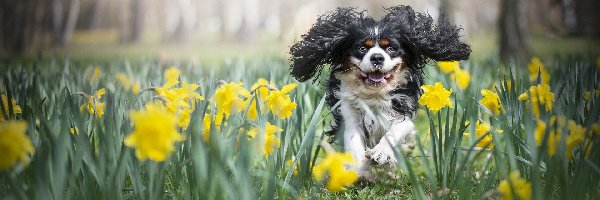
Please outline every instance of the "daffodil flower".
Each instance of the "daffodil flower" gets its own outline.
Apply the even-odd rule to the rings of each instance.
[[[268,122],[267,121],[266,125],[265,129],[264,129],[257,127],[251,129],[247,132],[247,136],[251,139],[255,138],[260,132],[262,129],[264,134],[264,138],[265,137],[263,150],[263,154],[266,156],[270,155],[275,149],[280,147],[280,139],[274,134],[283,131],[279,126],[273,125]]]
[[[509,176],[508,179],[502,180],[498,186],[498,190],[501,194],[501,199],[505,200],[509,200],[516,199],[513,193],[521,200],[527,200],[531,199],[531,184],[524,179],[520,177],[519,171],[512,171]]]
[[[8,120],[10,121],[0,122],[0,148],[2,151],[2,156],[0,156],[0,169],[7,169],[13,166],[16,162],[20,162],[22,165],[26,165],[30,162],[30,157],[34,152],[34,148],[29,137],[28,137],[26,133],[27,127],[27,122],[23,121],[18,121]]]
[[[452,94],[452,89],[446,90],[440,82],[437,82],[433,85],[425,85],[421,86],[424,92],[418,101],[419,104],[424,105],[434,113],[446,106],[453,108],[450,98],[451,92]]]
[[[528,69],[530,76],[530,81],[536,81],[538,78],[538,74],[541,74],[541,79],[543,84],[549,84],[550,78],[550,74],[547,70],[545,66],[538,57],[533,57],[528,65]]]
[[[330,191],[335,192],[343,190],[345,187],[350,186],[356,182],[358,178],[358,173],[354,170],[351,169],[351,167],[357,164],[351,154],[347,153],[340,153],[333,151],[327,151],[324,159],[319,163],[314,166],[312,174],[314,179],[319,182],[324,180],[324,178],[329,174],[329,179],[327,183],[327,189]]]
[[[130,118],[135,128],[124,140],[124,144],[129,147],[135,148],[135,154],[138,159],[142,160],[149,159],[158,162],[166,160],[171,153],[175,150],[174,143],[185,140],[185,137],[177,132],[177,117],[172,113],[168,112],[164,106],[158,102],[154,102],[146,105],[145,109],[137,111],[132,111],[130,114]]]
[[[291,83],[282,87],[282,89],[278,91],[272,91],[266,99],[268,108],[272,113],[276,115],[281,119],[285,119],[291,117],[293,111],[297,106],[295,102],[292,102],[290,96],[287,94],[298,85],[294,83]]]
[[[11,99],[12,105],[13,114],[18,114],[22,113],[22,109],[21,108],[16,102],[14,99]],[[8,112],[9,108],[8,98],[5,94],[1,95],[2,105],[3,103],[6,112]],[[1,112],[0,115],[0,122],[5,121],[4,116]],[[7,115],[10,113],[6,113]]]
[[[482,98],[479,102],[486,107],[488,109],[495,115],[499,115],[501,111],[502,107],[502,105],[499,96],[496,92],[490,91],[492,90],[483,89],[482,91],[481,89]]]

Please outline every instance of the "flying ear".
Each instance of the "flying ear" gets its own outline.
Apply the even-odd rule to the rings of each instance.
[[[381,20],[385,25],[384,30],[392,32],[399,37],[398,39],[405,45],[421,60],[420,65],[428,58],[438,61],[464,60],[468,59],[471,52],[470,46],[464,43],[459,40],[459,32],[461,29],[451,24],[446,17],[440,17],[436,25],[433,24],[433,19],[429,15],[422,13],[415,13],[409,6],[398,6],[387,9],[389,13]]]
[[[350,34],[351,24],[354,23],[355,19],[362,18],[362,13],[357,12],[352,8],[338,8],[336,11],[320,16],[317,21],[309,31],[303,35],[301,40],[293,45],[290,50],[291,58],[291,62],[290,71],[291,75],[299,81],[305,81],[314,77],[317,72],[320,72],[325,64],[335,64],[343,61],[338,61],[340,52],[348,48],[349,43],[348,39]]]

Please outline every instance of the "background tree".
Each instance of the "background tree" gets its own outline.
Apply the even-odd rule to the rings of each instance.
[[[74,32],[79,16],[80,4],[81,4],[80,0],[54,0],[52,4],[52,23],[54,39],[53,42],[53,46],[61,47],[66,45],[70,40],[73,32]]]
[[[449,21],[454,22],[454,6],[453,1],[449,0],[440,0],[440,4],[439,9],[440,16],[443,15],[445,15]]]
[[[124,0],[125,4],[121,7],[120,18],[121,16],[120,25],[120,33],[119,35],[121,42],[126,43],[136,42],[136,41],[140,40],[143,31],[144,25],[144,9],[144,0]]]
[[[501,0],[499,24],[499,35],[500,57],[503,62],[508,62],[514,59],[518,63],[525,62],[529,57],[529,40],[526,28],[526,20],[523,16],[523,4],[518,0]]]

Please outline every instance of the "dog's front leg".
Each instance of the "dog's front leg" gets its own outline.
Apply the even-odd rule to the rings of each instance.
[[[342,103],[341,108],[341,113],[344,119],[344,132],[343,136],[344,142],[344,150],[352,155],[353,157],[358,163],[355,170],[359,173],[359,176],[363,176],[367,171],[367,166],[365,163],[366,159],[365,154],[365,147],[363,135],[363,131],[360,125],[360,122],[356,112],[353,112],[352,108],[349,105]]]
[[[394,155],[394,149],[398,143],[406,138],[410,134],[414,131],[414,125],[411,119],[406,116],[403,121],[393,124],[388,132],[384,135],[376,146],[366,151],[366,156],[368,157],[380,165],[385,164],[396,165],[397,161]]]

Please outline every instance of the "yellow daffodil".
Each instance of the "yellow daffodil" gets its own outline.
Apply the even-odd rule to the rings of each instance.
[[[583,141],[585,137],[585,133],[586,129],[582,126],[578,124],[574,121],[573,120],[569,120],[568,122],[568,126],[567,127],[569,131],[570,132],[565,141],[566,143],[566,149],[567,157],[570,161],[572,158],[572,150],[579,144]]]
[[[476,128],[476,136],[480,137],[481,136],[490,131],[492,127],[489,123],[480,121],[477,121]]]
[[[82,112],[87,109],[88,113],[93,114],[95,113],[94,108],[93,97],[89,96],[85,98],[86,103],[80,106],[80,112]]]
[[[595,92],[595,96],[599,96],[598,95],[598,93],[596,91],[592,90],[590,91],[586,91],[584,95],[585,105],[586,109],[589,110],[590,110],[591,107],[590,102],[591,104],[590,100],[593,95]]]
[[[482,91],[481,89],[482,98],[479,102],[486,107],[488,109],[495,115],[499,115],[501,111],[502,107],[499,96],[496,92],[490,91],[492,90],[483,89]]]
[[[73,135],[79,135],[79,133],[80,133],[78,128],[74,127],[76,128],[70,128],[70,134]]]
[[[150,103],[142,110],[130,112],[130,118],[134,126],[134,130],[125,138],[124,142],[126,146],[135,148],[136,152],[136,157],[141,160],[149,159],[158,162],[164,161],[175,149],[174,145],[176,142],[185,140],[184,136],[178,133],[177,128],[177,119],[175,115],[167,111],[163,105],[159,103]]]
[[[260,97],[264,100],[266,99],[269,93],[269,89],[267,86],[271,85],[270,84],[266,79],[260,78],[259,78],[256,83],[253,84],[251,88],[252,91],[256,91],[256,93],[260,95]]]
[[[265,141],[265,145],[263,151],[264,155],[269,155],[273,152],[278,148],[280,147],[280,140],[277,136],[276,138],[275,132],[280,132],[284,130],[274,125],[272,125],[267,122],[267,127]]]
[[[174,89],[179,96],[183,96],[183,99],[186,101],[195,101],[204,100],[204,97],[202,96],[198,93],[195,91],[201,86],[198,84],[191,84],[183,82],[181,82],[181,87],[176,89]]]
[[[257,100],[255,99],[250,98],[246,101],[250,101],[252,102],[249,108],[248,109],[247,115],[248,119],[255,120],[258,118],[258,114],[257,103],[256,104]]]
[[[132,91],[135,96],[137,96],[139,94],[141,87],[139,83],[134,83],[131,88]]]
[[[548,137],[548,153],[550,156],[554,156],[560,142],[562,131],[565,126],[569,131],[569,135],[565,138],[566,148],[566,155],[569,160],[573,159],[572,158],[572,150],[579,144],[584,141],[585,137],[586,129],[572,120],[567,121],[564,116],[552,116],[550,119],[550,125],[551,129]],[[541,120],[537,118],[537,126],[534,132],[534,138],[538,146],[542,145],[543,138],[546,131],[547,125]]]
[[[270,84],[266,79],[260,78],[251,86],[251,91],[254,91],[257,96],[254,98],[248,98],[246,104],[251,101],[252,102],[248,110],[248,111],[247,115],[249,119],[254,120],[258,118],[258,114],[257,103],[260,98],[261,102],[259,105],[261,106],[261,107],[266,104],[267,100],[269,97],[270,86]]]
[[[180,80],[180,71],[175,67],[171,67],[166,70],[164,75],[165,83],[160,87],[155,87],[153,89],[163,102],[168,112],[176,115],[177,117],[179,127],[186,129],[189,125],[190,119],[190,115],[195,108],[196,103],[201,100],[205,100],[203,96],[196,92],[200,85],[196,84],[190,84]],[[137,83],[131,87],[135,95],[139,92],[139,86]]]
[[[95,66],[91,75],[91,81],[93,82],[99,79],[101,75],[101,71],[99,67],[97,66]]]
[[[86,103],[85,104],[80,106],[80,111],[82,112],[87,109],[88,113],[91,114],[96,114],[97,117],[101,119],[104,114],[105,106],[105,102],[101,102],[101,98],[106,92],[105,88],[100,88],[102,89],[97,90],[95,94],[93,96],[89,96],[85,94],[84,94]]]
[[[178,97],[185,102],[191,104],[191,108],[194,109],[197,102],[198,101],[204,100],[204,97],[202,96],[198,93],[195,91],[199,88],[199,84],[190,84],[183,82],[181,82],[181,87],[179,88],[174,89],[175,92]],[[172,99],[173,102],[177,99]]]
[[[264,136],[265,140],[264,143],[263,154],[267,156],[271,154],[275,149],[280,147],[280,140],[275,134],[275,133],[283,131],[279,126],[273,125],[268,122],[267,121],[265,131],[262,133],[266,134]],[[247,133],[248,137],[252,139],[256,137],[259,132],[262,128],[255,127],[255,128],[250,129]]]
[[[104,113],[105,102],[101,102],[100,100],[102,96],[106,93],[105,88],[102,88],[98,90],[94,96],[95,110],[96,108],[96,114],[98,118],[102,118],[102,117]]]
[[[591,129],[594,134],[599,135],[600,135],[600,123],[594,123],[593,125],[592,123],[592,127]]]
[[[463,90],[467,88],[469,85],[471,78],[471,77],[468,71],[460,69],[461,68],[456,68],[454,72],[451,76],[451,79],[455,81],[458,87]]]
[[[11,98],[11,102],[12,106],[13,114],[21,114],[22,112],[22,110],[20,106],[18,105],[17,104],[15,100]],[[3,94],[1,97],[2,103],[8,116],[9,109],[8,105],[9,105],[7,96]],[[0,115],[0,122],[5,121],[4,116],[1,112]]]
[[[545,66],[538,57],[533,57],[530,62],[528,66],[528,68],[530,76],[530,80],[535,82],[538,78],[538,72],[539,74],[540,72],[541,76],[542,83],[547,84],[549,84],[550,78],[550,74],[547,70]]]
[[[135,80],[131,80],[125,73],[118,73],[116,77],[117,80],[122,87],[126,89],[130,89],[132,93],[136,96],[139,94],[141,88],[139,83],[135,82]]]
[[[527,101],[527,103],[531,103],[532,111],[533,109],[534,116],[539,117],[540,115],[539,105],[545,105],[545,111],[552,111],[553,104],[554,100],[554,93],[551,92],[549,85],[542,83],[535,86],[531,86],[529,90],[525,92],[518,97],[518,100]]]
[[[554,100],[554,94],[552,93],[548,84],[541,84],[537,85],[537,90],[535,90],[537,93],[537,95],[531,95],[533,96],[537,96],[537,101],[542,104],[545,105],[546,111],[551,111]],[[534,97],[531,98],[534,99]]]
[[[545,122],[539,119],[537,119],[536,122],[536,128],[534,132],[534,138],[536,142],[537,146],[539,146],[541,145],[543,140],[543,136],[544,136],[547,129],[547,126]]]
[[[440,69],[443,73],[449,74],[455,71],[455,69],[458,69],[459,67],[459,61],[441,61],[437,63]]]
[[[267,98],[266,97],[267,106],[272,113],[276,115],[281,119],[285,119],[291,117],[293,111],[297,106],[295,102],[292,102],[290,97],[287,93],[294,89],[297,85],[296,83],[292,83],[282,87],[282,89],[277,91],[271,91]]]
[[[476,125],[476,130],[475,128],[476,134],[476,139],[478,139],[482,137],[488,132],[492,129],[492,127],[489,123],[485,122],[478,121]],[[476,144],[477,147],[493,149],[494,148],[493,137],[491,134],[488,134]]]
[[[522,101],[526,101],[529,100],[529,95],[527,91],[523,93],[518,96],[518,100]]]
[[[504,81],[506,84],[508,90],[512,89],[512,81],[509,79],[505,79]],[[503,85],[504,87],[504,82]]]
[[[236,83],[232,82],[230,83],[226,83],[220,86],[215,92],[213,99],[216,103],[217,111],[217,116],[223,116],[227,118],[232,114],[243,111],[246,106],[246,101],[242,97],[246,98],[251,98],[251,95],[249,91],[242,87],[243,83],[244,82],[240,82]]]
[[[2,152],[2,156],[0,156],[0,169],[8,169],[13,166],[16,162],[20,162],[22,165],[26,165],[30,162],[30,157],[34,152],[34,148],[29,137],[28,137],[26,133],[27,127],[27,122],[23,121],[18,121],[8,120],[10,121],[0,122],[0,151]]]
[[[206,113],[203,118],[203,137],[204,141],[209,141],[210,137],[210,132],[212,120],[212,115]]]
[[[296,165],[294,167],[293,175],[296,176],[298,175],[298,169],[300,165],[300,164],[299,160]],[[294,159],[291,159],[286,161],[286,165],[287,167],[291,167],[291,166],[293,163]]]
[[[591,95],[590,91],[586,91],[584,95],[584,100],[590,100]]]
[[[182,128],[187,128],[189,125],[191,118],[191,114],[192,110],[190,109],[182,109],[179,114],[178,119],[178,126]]]
[[[319,182],[324,180],[327,173],[329,176],[329,180],[327,184],[327,189],[334,192],[343,190],[345,187],[350,186],[356,182],[358,178],[358,174],[356,171],[348,169],[350,167],[357,164],[357,163],[350,153],[327,152],[325,158],[318,164],[314,166],[312,175],[315,180]]]
[[[175,67],[170,67],[170,68],[166,70],[164,75],[165,83],[163,84],[163,88],[168,89],[174,86],[179,83],[180,71]]]
[[[418,101],[419,104],[424,105],[434,113],[446,106],[453,108],[452,102],[449,98],[452,92],[452,89],[446,90],[440,82],[437,82],[433,85],[425,85],[421,86],[424,92]]]
[[[520,177],[519,171],[512,171],[509,176],[509,178],[501,181],[498,187],[498,190],[501,194],[501,199],[506,200],[511,200],[516,199],[513,193],[521,200],[527,200],[531,199],[531,184],[524,179]]]
[[[130,88],[131,84],[131,82],[127,75],[123,73],[118,73],[116,76],[116,78],[120,85],[124,88]]]

